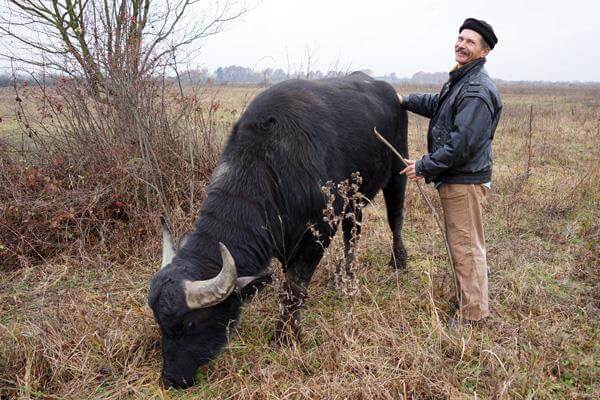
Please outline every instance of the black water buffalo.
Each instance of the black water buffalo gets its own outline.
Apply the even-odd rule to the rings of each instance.
[[[322,218],[327,199],[321,188],[327,181],[342,182],[358,171],[363,179],[359,190],[370,200],[383,188],[389,224],[393,235],[392,265],[399,269],[405,266],[406,254],[401,237],[406,177],[398,173],[402,167],[391,151],[373,136],[374,127],[407,158],[407,114],[401,110],[395,90],[387,83],[375,80],[362,73],[354,73],[342,78],[313,81],[291,80],[274,85],[257,96],[249,105],[233,129],[213,175],[194,231],[175,252],[168,232],[163,233],[163,266],[151,281],[148,302],[161,329],[163,360],[162,380],[166,386],[185,387],[193,384],[197,368],[215,357],[226,344],[230,330],[238,319],[242,304],[271,279],[265,272],[271,258],[276,257],[282,264],[286,275],[285,294],[282,298],[282,316],[276,327],[275,340],[283,344],[298,333],[300,310],[306,296],[308,284],[335,230]],[[342,222],[346,250],[351,239],[350,228]],[[341,212],[343,202],[335,200],[335,212]]]

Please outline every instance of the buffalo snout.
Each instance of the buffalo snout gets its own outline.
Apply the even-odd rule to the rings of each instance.
[[[195,377],[193,376],[184,377],[178,376],[171,376],[167,374],[162,374],[162,383],[165,388],[184,389],[191,387],[195,384]]]

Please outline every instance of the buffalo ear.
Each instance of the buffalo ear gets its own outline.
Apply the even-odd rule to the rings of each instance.
[[[236,282],[239,295],[243,301],[251,300],[254,296],[268,284],[272,283],[273,279],[272,277],[272,273],[267,273],[260,275],[256,276],[238,277]]]
[[[277,124],[277,120],[274,116],[270,116],[264,120],[260,123],[260,128],[264,131],[268,132]]]
[[[185,232],[181,237],[180,239],[178,248],[182,248],[183,247],[187,244],[191,237],[191,233],[189,232]]]

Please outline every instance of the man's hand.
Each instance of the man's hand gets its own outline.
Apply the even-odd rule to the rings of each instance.
[[[422,176],[418,176],[416,173],[415,166],[415,160],[409,160],[407,159],[408,166],[403,170],[399,173],[404,174],[406,174],[408,178],[412,181],[416,181],[423,178]]]

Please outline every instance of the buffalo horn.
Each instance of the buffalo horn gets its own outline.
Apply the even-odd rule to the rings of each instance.
[[[205,308],[219,303],[227,298],[236,287],[237,272],[234,259],[228,249],[223,243],[219,243],[219,246],[223,264],[221,272],[213,278],[201,281],[184,281],[184,287],[187,305],[191,309]]]
[[[171,234],[166,223],[165,219],[161,216],[161,228],[163,240],[162,253],[162,258],[161,269],[165,267],[166,265],[170,264],[175,255],[175,248]]]

